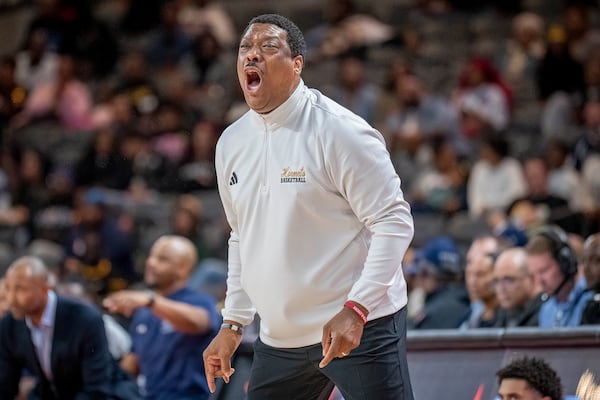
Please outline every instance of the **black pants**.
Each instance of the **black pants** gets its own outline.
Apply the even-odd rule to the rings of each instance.
[[[333,360],[329,365],[321,369],[318,365],[322,358],[322,344],[293,349],[275,348],[268,346],[258,339],[254,345],[254,356],[248,391],[248,400],[327,400],[335,384],[346,400],[413,400],[413,396],[406,359],[406,307],[396,313],[368,322],[365,326],[360,345],[346,357]]]

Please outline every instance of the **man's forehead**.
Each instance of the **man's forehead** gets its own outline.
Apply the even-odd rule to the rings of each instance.
[[[590,256],[600,256],[600,235],[595,235],[591,237],[585,242],[584,249],[585,255],[589,257]]]
[[[497,275],[516,272],[519,268],[518,267],[511,259],[507,258],[500,258],[496,263],[493,268],[493,271],[495,275]]]
[[[7,280],[16,278],[20,279],[25,278],[27,278],[31,276],[31,271],[29,266],[27,265],[21,264],[8,269],[6,273],[6,278]]]
[[[247,39],[252,36],[257,35],[269,38],[269,37],[278,38],[285,38],[287,35],[287,31],[284,29],[276,25],[268,23],[252,23],[246,30],[242,38]]]
[[[167,238],[163,238],[156,242],[153,249],[153,253],[162,257],[170,260],[174,260],[187,250],[186,249],[185,245],[180,241],[173,239]]]

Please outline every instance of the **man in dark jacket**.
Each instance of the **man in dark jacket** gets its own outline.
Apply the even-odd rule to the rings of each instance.
[[[496,327],[538,326],[538,313],[542,302],[541,297],[540,290],[536,288],[533,279],[529,273],[527,267],[527,254],[524,249],[516,247],[503,251],[498,257],[495,263],[493,273],[493,284],[497,299],[501,309],[499,316],[496,322]]]
[[[0,398],[10,400],[17,396],[22,371],[27,369],[38,381],[29,398],[48,400],[104,400],[117,398],[117,388],[124,376],[117,368],[109,352],[101,313],[91,307],[67,298],[57,296],[48,283],[48,271],[40,259],[33,257],[23,257],[16,260],[9,268],[6,274],[6,286],[11,313],[0,319]]]
[[[465,288],[460,254],[455,244],[449,237],[437,237],[429,241],[416,251],[414,262],[408,269],[408,274],[414,274],[415,284],[424,290],[426,298],[423,310],[419,313],[411,323],[410,327],[416,329],[447,329],[458,328],[468,315],[469,309],[469,298]]]
[[[583,310],[581,322],[582,325],[593,324],[600,324],[600,233],[596,233],[588,237],[584,243],[583,264],[583,271],[587,284],[588,290],[593,292],[594,296],[588,302]]]

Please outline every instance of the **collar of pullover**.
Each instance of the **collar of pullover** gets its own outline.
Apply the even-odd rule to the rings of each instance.
[[[299,84],[286,101],[270,112],[266,114],[255,114],[263,120],[264,120],[267,125],[272,126],[277,126],[282,124],[298,107],[303,97],[304,92],[306,88],[302,79]]]

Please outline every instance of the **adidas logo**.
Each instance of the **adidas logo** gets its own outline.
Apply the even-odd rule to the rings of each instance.
[[[229,181],[229,185],[231,186],[236,184],[238,183],[238,179],[237,175],[234,170],[231,176]]]

